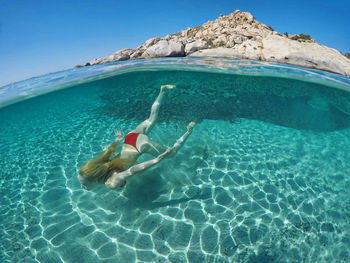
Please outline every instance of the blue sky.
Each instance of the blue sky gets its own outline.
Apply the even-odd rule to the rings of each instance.
[[[149,38],[157,36],[161,37],[171,33],[176,33],[183,29],[200,25],[210,20],[214,20],[221,14],[226,15],[236,10],[251,12],[257,20],[272,27],[279,32],[298,33],[310,34],[317,42],[344,52],[350,52],[350,0],[331,1],[297,0],[293,1],[221,0],[163,1],[154,0],[144,1],[70,0],[34,0],[30,1],[16,0],[0,0],[0,86],[42,74],[70,68],[77,64],[81,64],[96,58],[109,55],[122,48],[135,48]]]

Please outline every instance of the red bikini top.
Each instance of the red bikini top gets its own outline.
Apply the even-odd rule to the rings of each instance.
[[[119,186],[122,188],[125,186],[127,182],[126,181],[125,179],[122,184]]]

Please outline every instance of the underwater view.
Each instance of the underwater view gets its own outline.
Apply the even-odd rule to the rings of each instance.
[[[63,71],[0,87],[0,194],[0,262],[179,262],[350,262],[350,79],[336,74],[286,65],[215,58],[210,59],[182,58],[120,62]],[[78,170],[84,163],[100,154],[115,138],[114,130],[120,128],[126,135],[149,116],[152,105],[164,83],[177,86],[168,92],[162,102],[157,121],[148,137],[170,148],[185,131],[189,122],[196,122],[192,134],[176,154],[141,174],[130,178],[123,189],[112,190],[101,184],[88,191],[82,188],[78,179]],[[145,154],[138,159],[139,163],[155,158]]]

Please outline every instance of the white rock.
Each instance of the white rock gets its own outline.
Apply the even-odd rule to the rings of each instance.
[[[350,76],[350,61],[337,50],[315,43],[306,43],[288,39],[284,37],[276,35],[270,35],[262,40],[263,45],[262,54],[265,61],[284,63],[313,68],[330,71],[344,75]]]
[[[130,59],[134,59],[138,58],[142,56],[143,52],[142,50],[138,50],[134,52],[130,57]]]
[[[206,49],[200,50],[189,55],[191,57],[212,57],[216,56],[218,57],[237,58],[243,58],[242,54],[231,48],[215,48],[211,49]]]
[[[198,31],[195,36],[198,40],[198,38],[203,38],[204,36],[203,31]]]
[[[261,42],[256,41],[252,40],[247,40],[243,43],[238,45],[235,45],[233,49],[237,52],[241,54],[243,58],[247,59],[256,60],[261,60],[261,52],[262,46]]]
[[[213,41],[213,45],[216,46],[226,46],[227,39],[226,35],[220,35],[218,38]]]
[[[208,43],[206,41],[202,40],[196,40],[193,42],[191,42],[187,44],[186,43],[185,50],[186,55],[187,55],[199,50],[208,48]]]
[[[227,48],[231,48],[234,47],[235,43],[234,38],[236,38],[232,35],[229,35],[227,40],[226,45]]]
[[[160,41],[160,38],[159,37],[155,37],[150,39],[149,39],[145,42],[144,47],[147,48],[155,44]]]
[[[244,40],[245,39],[241,36],[236,35],[236,37],[235,35],[233,39],[236,44],[241,44]]]
[[[142,57],[172,57],[183,56],[185,55],[184,50],[184,45],[180,42],[179,42],[172,40],[166,41],[168,40],[161,40],[154,45],[146,49],[147,50],[143,53]]]
[[[108,63],[112,62],[128,60],[130,57],[130,55],[135,51],[132,49],[122,49],[109,56],[103,58],[97,59],[92,60],[94,61],[89,62],[91,66],[92,65],[104,63]]]

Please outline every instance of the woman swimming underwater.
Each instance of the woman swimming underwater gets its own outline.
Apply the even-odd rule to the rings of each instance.
[[[98,184],[103,184],[112,189],[125,187],[126,179],[131,176],[136,175],[155,165],[165,158],[170,156],[179,150],[185,142],[189,135],[190,135],[195,124],[194,122],[190,122],[187,127],[187,131],[181,136],[173,146],[168,148],[158,143],[151,140],[147,135],[151,130],[155,123],[164,94],[168,90],[175,88],[173,85],[162,85],[158,96],[151,108],[151,112],[149,118],[137,126],[136,129],[127,134],[121,152],[114,158],[111,157],[124,137],[120,129],[115,130],[116,139],[113,143],[105,147],[103,152],[100,155],[81,166],[78,177],[82,187],[87,190]],[[135,164],[139,156],[145,153],[150,154],[157,157],[153,159],[139,164]]]

